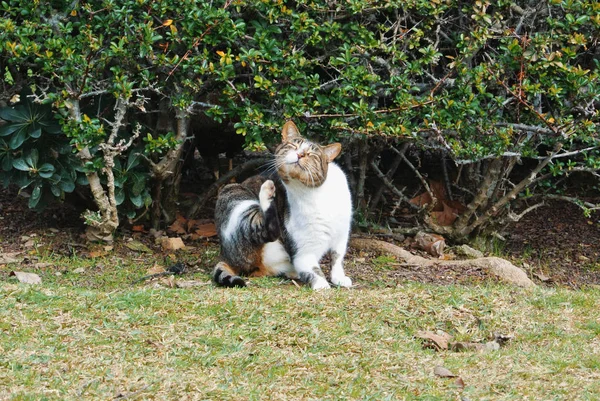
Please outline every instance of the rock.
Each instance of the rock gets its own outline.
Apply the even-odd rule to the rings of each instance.
[[[484,257],[484,254],[480,251],[473,248],[467,245],[461,245],[454,248],[455,252],[460,256],[466,257],[470,259],[475,259]]]
[[[172,251],[185,248],[185,246],[182,239],[178,237],[173,238],[169,237],[164,237],[161,241],[161,245],[164,251],[165,250],[170,250]]]

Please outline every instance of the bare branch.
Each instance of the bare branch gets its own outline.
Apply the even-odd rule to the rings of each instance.
[[[420,210],[420,208],[414,204],[410,203],[410,199],[405,196],[403,192],[396,187],[377,166],[373,160],[370,164],[371,169],[375,172],[376,176],[397,196],[403,201],[407,203],[412,209]]]
[[[402,158],[402,159],[415,174],[419,179],[432,200],[432,204],[428,208],[433,208],[438,201],[435,195],[431,189],[428,183],[418,170],[408,159],[405,154],[392,147],[392,151],[393,151]]]

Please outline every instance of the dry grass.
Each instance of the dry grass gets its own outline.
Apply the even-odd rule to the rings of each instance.
[[[0,286],[0,400],[140,399],[177,400],[461,400],[593,400],[600,392],[600,290],[592,288],[580,291],[538,288],[527,290],[491,284],[464,286],[442,286],[407,283],[395,288],[367,287],[316,293],[268,279],[255,280],[250,288],[227,290],[207,286],[185,289],[115,286],[119,278],[135,276],[129,271],[115,275],[107,287],[85,288],[55,279],[49,271],[44,285],[31,287],[6,279]],[[443,330],[464,341],[485,341],[495,332],[515,336],[505,348],[485,353],[426,350],[414,336],[418,330]],[[435,377],[434,366],[443,365],[461,377],[466,385],[463,389],[454,380]]]

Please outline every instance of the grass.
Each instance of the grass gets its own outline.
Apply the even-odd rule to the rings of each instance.
[[[406,283],[396,288],[381,288],[375,284],[359,289],[318,292],[281,283],[279,279],[255,279],[247,289],[219,289],[208,285],[186,289],[158,288],[129,284],[143,274],[152,260],[129,260],[66,258],[48,255],[41,259],[54,265],[37,270],[45,282],[38,286],[22,285],[5,273],[16,266],[3,267],[0,288],[0,400],[144,399],[179,400],[461,400],[595,400],[600,392],[600,293],[596,287],[577,291],[558,288],[519,289],[491,283],[474,286],[441,286]],[[514,339],[500,350],[487,352],[438,352],[426,348],[414,336],[420,330],[444,330],[460,341],[486,341],[495,333],[514,335]],[[434,376],[432,369],[441,364],[464,379],[464,389],[453,380]],[[193,273],[194,279],[209,280],[204,272]],[[84,268],[84,273],[71,273],[78,267]]]

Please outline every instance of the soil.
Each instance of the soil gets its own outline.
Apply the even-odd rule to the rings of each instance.
[[[515,265],[523,267],[537,284],[552,286],[566,286],[576,288],[588,285],[600,285],[600,213],[585,217],[582,211],[575,205],[565,202],[555,202],[532,211],[511,228],[506,242],[494,252],[512,261]],[[31,250],[31,239],[43,244],[45,254],[68,255],[76,253],[81,256],[88,254],[99,246],[86,243],[83,234],[85,228],[80,217],[82,209],[67,203],[53,205],[40,214],[27,208],[27,200],[17,194],[16,189],[0,190],[0,253],[18,252],[27,253]],[[476,267],[449,268],[441,266],[420,267],[404,265],[386,257],[357,249],[350,249],[346,259],[346,270],[357,286],[370,285],[396,286],[408,280],[444,285],[458,283],[465,284],[481,282],[487,279],[486,274]],[[124,258],[132,255],[132,251],[123,244],[124,240],[131,238],[141,241],[157,253],[163,252],[147,231],[136,232],[126,225],[119,233],[117,240],[110,252]],[[186,244],[198,249],[206,248],[218,249],[216,239],[197,238],[185,237]],[[215,261],[209,259],[196,265],[196,269],[209,272]],[[408,247],[407,243],[395,241],[397,245]],[[452,247],[445,252],[452,257]],[[379,238],[384,240],[393,241],[388,238]]]

